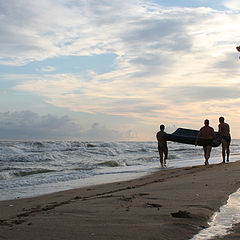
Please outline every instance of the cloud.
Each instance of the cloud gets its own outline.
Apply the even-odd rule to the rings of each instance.
[[[137,11],[142,8],[136,0],[119,4],[116,0],[110,2],[92,0],[88,1],[68,1],[64,0],[60,1],[47,0],[36,2],[29,0],[15,0],[8,2],[0,0],[0,7],[1,23],[0,30],[1,37],[0,46],[1,63],[11,65],[15,64],[22,65],[32,61],[37,61],[60,55],[90,55],[104,53],[108,52],[112,49],[111,46],[119,37],[119,33],[126,27],[127,23],[124,16],[131,14],[131,10]],[[108,37],[111,32],[111,38]]]
[[[8,112],[0,113],[0,130],[2,139],[52,139],[76,136],[80,131],[80,128],[74,123],[66,116],[61,117],[57,117],[50,114],[43,116],[41,116],[33,112],[29,111],[25,111],[21,112],[11,112],[13,113]]]
[[[94,140],[96,141],[115,140],[120,139],[124,136],[120,132],[116,130],[112,130],[108,129],[105,127],[100,125],[100,123],[95,122],[91,127],[91,128],[83,132],[82,131],[81,137],[83,138],[87,138],[91,137],[93,141]],[[125,137],[129,138],[129,136],[127,136]]]
[[[223,73],[226,72],[228,76],[234,75],[237,71],[238,74],[239,68],[239,60],[237,58],[236,53],[231,52],[231,53],[226,54],[222,59],[221,57],[217,63],[216,62],[215,68],[217,69],[221,69],[222,74]]]
[[[203,113],[210,111],[205,106],[206,102],[212,101],[214,107],[225,110],[222,103],[231,101],[233,102],[239,99],[239,93],[240,89],[239,84],[224,84],[219,81],[219,84],[212,83],[207,79],[211,79],[211,75],[207,76],[205,81],[194,86],[189,86],[187,82],[183,82],[188,78],[184,77],[178,79],[179,85],[174,81],[170,84],[172,79],[176,76],[169,76],[167,84],[163,83],[157,83],[152,80],[145,82],[138,81],[136,82],[129,80],[128,85],[121,81],[106,82],[102,83],[102,77],[97,80],[86,81],[81,76],[62,74],[52,76],[47,75],[41,79],[21,83],[16,86],[14,90],[21,91],[27,91],[38,94],[45,97],[47,102],[55,106],[72,110],[72,111],[116,115],[135,118],[148,123],[155,121],[161,116],[167,116],[174,119],[178,112],[184,117],[186,113],[189,119],[190,116],[197,116],[199,111]]]
[[[101,78],[96,80],[94,79],[90,81],[84,79],[83,76],[78,76],[70,74],[60,74],[58,75],[45,75],[45,76],[32,81],[23,82],[17,85],[14,89],[18,91],[26,91],[38,94],[47,98],[47,102],[58,107],[68,108],[73,111],[93,113],[103,113],[113,115],[118,115],[135,117],[140,118],[150,115],[155,114],[157,110],[168,108],[164,104],[158,103],[154,103],[152,100],[152,95],[155,92],[150,90],[157,88],[153,83],[142,83],[142,84],[131,82],[128,85],[121,81],[106,82],[102,82],[102,78],[106,80],[107,76],[105,73]],[[142,96],[139,96],[140,92]]]
[[[131,130],[126,130],[121,132],[117,130],[107,128],[99,123],[94,123],[90,128],[82,127],[67,116],[58,117],[50,114],[46,115],[40,115],[31,111],[22,111],[20,112],[0,112],[0,125],[1,139],[23,140],[34,140],[32,139],[41,140],[62,139],[66,140],[71,139],[75,139],[87,141],[92,140],[90,141],[98,140],[107,141],[123,139],[129,139],[135,137],[130,134]]]
[[[13,89],[19,92],[29,92],[43,97],[46,102],[55,106],[81,112],[109,114],[135,118],[150,125],[158,122],[160,118],[172,124],[178,119],[188,118],[189,120],[196,119],[202,114],[206,114],[210,111],[218,113],[226,110],[222,106],[223,101],[231,105],[237,100],[237,84],[240,72],[237,61],[238,56],[235,47],[240,36],[238,29],[239,14],[233,11],[223,11],[205,7],[197,8],[165,7],[145,1],[134,0],[119,2],[118,0],[108,1],[91,0],[87,1],[55,1],[51,0],[37,1],[4,1],[0,1],[0,13],[2,22],[0,30],[0,63],[4,64],[19,65],[54,57],[63,56],[91,56],[97,54],[109,53],[117,56],[114,62],[115,70],[102,74],[98,74],[90,70],[81,74],[46,74],[41,76],[29,75],[28,79],[16,85]],[[212,101],[209,107],[205,107],[207,101]],[[238,3],[231,0],[232,5]],[[109,135],[115,136],[112,131]],[[22,78],[19,74],[16,78]]]
[[[223,5],[228,8],[234,10],[240,10],[240,2],[237,0],[228,0],[226,1],[227,0],[223,1]]]
[[[166,51],[185,51],[191,49],[192,44],[186,28],[186,22],[193,19],[197,13],[179,9],[168,10],[156,5],[147,4],[143,1],[132,0],[120,4],[116,0],[109,2],[91,0],[87,2],[83,1],[71,1],[70,5],[68,1],[56,1],[47,0],[36,2],[25,0],[23,5],[20,1],[14,0],[10,2],[0,1],[0,11],[2,18],[2,23],[0,27],[0,32],[2,37],[0,43],[1,64],[25,64],[32,61],[37,61],[61,55],[90,55],[110,52],[124,57],[124,62],[130,61],[135,54],[137,60],[141,56],[152,53],[165,56]],[[184,17],[178,17],[183,14],[187,15]]]
[[[201,53],[202,57],[210,57],[213,62],[213,55],[218,51],[213,49],[220,40],[228,44],[238,35],[237,26],[232,24],[232,17],[238,18],[232,14],[205,8],[165,8],[156,4],[133,0],[122,3],[116,0],[110,2],[93,0],[87,1],[58,1],[46,0],[38,2],[27,0],[22,4],[15,0],[10,2],[0,1],[0,10],[3,22],[0,27],[1,38],[0,43],[0,63],[13,65],[26,63],[64,55],[86,55],[90,56],[94,54],[110,53],[118,55],[116,63],[117,68],[128,70],[133,77],[162,75],[173,70],[181,55],[197,54]],[[195,59],[196,64],[204,62],[200,59]],[[210,59],[204,63],[206,67]],[[219,26],[219,22],[225,23]]]
[[[226,86],[222,87],[214,86],[190,86],[175,88],[171,91],[171,95],[173,95],[169,98],[176,104],[180,104],[190,102],[208,102],[211,100],[217,100],[222,101],[222,99],[239,99],[240,86],[238,85],[234,85],[236,86]],[[176,99],[176,96],[184,96],[179,99]],[[165,97],[169,97],[169,93],[167,93]]]

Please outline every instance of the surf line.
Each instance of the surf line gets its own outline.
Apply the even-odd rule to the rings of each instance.
[[[199,233],[194,236],[189,240],[205,240],[212,239],[218,237],[222,237],[229,234],[231,232],[233,225],[234,225],[240,222],[240,190],[239,188],[236,192],[231,194],[226,204],[221,207],[220,207],[219,211],[214,213],[209,223],[209,227],[200,231]]]

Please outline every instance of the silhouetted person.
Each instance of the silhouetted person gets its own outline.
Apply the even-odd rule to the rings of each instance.
[[[197,136],[195,143],[197,146],[198,138],[201,137],[206,141],[204,141],[205,143],[203,147],[204,152],[205,164],[206,165],[210,164],[209,163],[208,160],[209,160],[212,147],[212,142],[215,137],[215,133],[213,128],[209,126],[209,121],[207,118],[204,122],[204,124],[205,126],[201,128]]]
[[[236,48],[239,53],[240,51],[240,46],[237,46]],[[240,57],[239,58],[240,60]]]
[[[156,135],[156,136],[158,143],[158,150],[160,158],[160,161],[161,167],[166,167],[166,161],[168,157],[168,152],[167,141],[163,138],[165,126],[164,125],[160,125],[160,130]]]
[[[230,149],[229,148],[231,142],[230,129],[229,125],[228,124],[224,122],[224,117],[220,117],[219,120],[220,124],[218,126],[218,130],[220,135],[222,139],[222,155],[223,161],[221,162],[225,163],[225,152],[227,155],[227,162],[229,162]]]

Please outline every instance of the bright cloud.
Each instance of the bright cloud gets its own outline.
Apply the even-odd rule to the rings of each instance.
[[[76,112],[98,113],[135,118],[142,124],[148,126],[166,122],[170,125],[179,124],[195,127],[206,116],[210,115],[210,119],[216,120],[220,114],[230,119],[236,124],[236,119],[231,115],[239,113],[239,68],[238,55],[234,47],[239,44],[240,34],[238,30],[239,14],[234,11],[219,10],[205,7],[194,8],[180,7],[167,7],[141,0],[134,0],[121,2],[114,0],[110,2],[93,0],[87,1],[70,1],[62,0],[57,2],[52,0],[36,1],[25,0],[19,1],[15,0],[8,2],[0,0],[0,18],[2,22],[0,30],[0,64],[11,65],[20,65],[60,56],[91,56],[109,53],[115,55],[114,67],[111,71],[99,74],[90,69],[77,73],[67,72],[63,74],[52,73],[57,69],[51,65],[41,69],[49,74],[40,75],[29,74],[27,79],[19,83],[13,88],[15,91],[32,93],[42,97],[48,103],[56,107],[69,109]],[[237,10],[239,6],[238,1],[223,2],[230,9]],[[10,73],[7,77],[14,78]]]
[[[229,1],[225,1],[223,2],[224,6],[230,9],[235,10],[240,10],[240,2],[237,0],[227,0]]]

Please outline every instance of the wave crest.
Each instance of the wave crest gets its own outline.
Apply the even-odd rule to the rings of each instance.
[[[110,161],[106,161],[98,164],[98,166],[114,167],[117,167],[122,165],[117,162],[118,161],[111,160]]]

